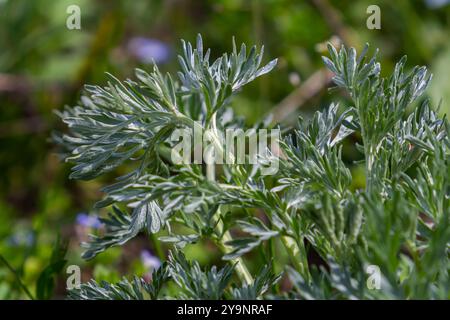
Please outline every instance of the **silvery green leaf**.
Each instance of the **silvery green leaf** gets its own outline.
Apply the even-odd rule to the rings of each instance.
[[[200,236],[198,235],[192,234],[190,235],[183,235],[165,236],[159,237],[160,241],[168,243],[172,243],[176,246],[180,248],[184,248],[187,244],[191,244],[195,243],[199,240]]]
[[[277,59],[275,59],[271,61],[266,65],[260,69],[256,72],[256,77],[258,77],[265,74],[270,72],[275,67],[277,63]]]

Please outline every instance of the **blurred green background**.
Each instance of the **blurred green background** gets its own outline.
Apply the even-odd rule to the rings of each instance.
[[[384,73],[390,72],[395,62],[404,54],[408,54],[408,66],[427,65],[435,75],[428,93],[434,104],[438,105],[442,98],[441,113],[450,113],[450,0],[373,0],[365,1],[343,0],[167,0],[163,1],[57,0],[0,0],[0,299],[25,298],[63,298],[65,294],[66,265],[75,264],[81,266],[83,282],[91,278],[117,281],[121,276],[135,273],[144,275],[158,264],[157,256],[161,249],[152,247],[146,236],[142,235],[121,248],[112,249],[89,262],[81,261],[79,242],[86,239],[87,233],[98,227],[97,212],[91,212],[92,204],[102,196],[98,190],[116,174],[88,182],[68,181],[69,167],[60,162],[50,138],[53,131],[65,129],[52,111],[77,103],[84,83],[104,84],[106,80],[104,72],[109,71],[121,80],[133,76],[133,68],[150,68],[153,59],[163,71],[176,71],[181,38],[194,42],[197,32],[202,34],[205,45],[211,48],[213,57],[231,50],[232,36],[239,43],[265,45],[266,60],[279,57],[278,67],[272,72],[249,85],[232,103],[236,113],[245,116],[249,124],[262,119],[272,111],[276,120],[288,125],[300,114],[307,115],[334,100],[346,100],[339,92],[332,95],[327,91],[329,80],[323,71],[321,59],[327,41],[342,42],[360,49],[367,42],[374,48],[379,48]],[[188,255],[204,263],[215,262],[218,258],[208,243],[187,247]],[[377,4],[381,10],[381,30],[369,30],[366,26],[367,6]],[[78,5],[81,11],[81,30],[69,30],[66,26],[69,5]],[[358,187],[358,167],[354,167],[355,187]],[[346,156],[347,160],[357,157],[351,149]],[[65,244],[68,248],[64,262]],[[55,247],[59,234],[61,241]]]

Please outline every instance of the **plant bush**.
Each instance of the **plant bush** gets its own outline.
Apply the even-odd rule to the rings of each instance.
[[[210,63],[210,50],[204,51],[200,35],[195,48],[184,41],[177,82],[170,74],[162,74],[155,65],[151,73],[136,69],[137,81],[129,80],[122,82],[110,74],[108,87],[88,86],[79,106],[64,109],[60,116],[71,132],[55,138],[64,148],[65,160],[74,164],[70,177],[76,179],[92,179],[111,171],[127,162],[133,163],[135,169],[117,178],[117,182],[102,189],[106,196],[96,204],[96,208],[111,207],[108,217],[102,219],[105,232],[91,236],[90,242],[81,244],[86,250],[82,257],[89,259],[113,246],[122,245],[144,230],[172,247],[164,264],[153,272],[151,282],[138,277],[113,284],[92,280],[69,292],[69,297],[75,299],[249,299],[272,298],[316,299],[372,299],[449,298],[448,257],[450,238],[450,127],[447,120],[438,116],[423,96],[431,77],[425,67],[415,67],[407,73],[405,57],[397,63],[391,76],[383,77],[375,55],[367,59],[368,46],[358,57],[354,48],[337,50],[329,44],[329,58],[322,59],[334,76],[334,83],[348,94],[352,102],[349,106],[331,105],[308,121],[299,118],[298,128],[283,131],[278,152],[271,150],[255,164],[174,164],[169,155],[175,144],[169,138],[176,128],[199,128],[212,132],[213,140],[226,128],[247,128],[243,120],[233,115],[228,103],[243,86],[274,69],[276,59],[261,67],[263,49],[240,47]],[[222,268],[201,266],[197,261],[188,261],[183,253],[184,246],[206,239],[222,251],[224,262]],[[352,173],[342,158],[343,143],[352,144],[363,156],[366,180],[364,189],[352,189]],[[246,254],[260,248],[266,262],[256,272],[250,273]],[[261,175],[261,167],[272,158],[279,156],[279,170],[271,176]],[[379,269],[380,289],[370,288],[368,270]],[[276,270],[274,260],[286,253],[290,261],[280,270]],[[267,121],[253,125],[253,129],[270,128]],[[275,246],[284,250],[269,250]]]

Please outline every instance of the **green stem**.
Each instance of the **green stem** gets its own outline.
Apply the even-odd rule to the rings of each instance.
[[[31,300],[34,300],[34,298],[30,291],[29,290],[23,283],[20,278],[19,274],[16,271],[1,254],[0,256],[0,261],[13,273],[16,278],[16,280],[20,286],[26,294]]]
[[[162,250],[161,242],[157,240],[155,234],[150,234],[150,238],[153,245],[155,251],[158,257],[161,261],[164,261],[166,258],[165,254],[163,248]]]
[[[231,248],[224,244],[234,239],[228,231],[224,231],[224,226],[222,221],[219,216],[216,228],[217,234],[222,235],[221,239],[218,243],[218,245],[222,251],[226,254],[230,252]],[[247,284],[253,284],[253,278],[244,263],[241,257],[232,260],[236,266],[236,271],[240,279]],[[212,164],[207,164],[206,171],[207,179],[213,181],[215,180],[215,167],[214,163]],[[219,215],[219,209],[215,215]]]
[[[281,241],[287,250],[290,257],[295,267],[303,277],[307,280],[310,278],[308,265],[306,255],[306,251],[302,242],[300,246],[300,241],[295,241],[292,237],[288,236],[282,236]]]
[[[236,264],[235,265],[236,271],[240,279],[245,283],[249,285],[253,283],[253,278],[248,270],[241,257],[232,260],[232,262]],[[224,244],[227,242],[233,240],[233,239],[229,231],[224,231],[219,246],[221,249],[225,254],[229,253],[232,249],[228,246]],[[219,230],[223,230],[223,223],[220,219],[216,227]]]
[[[221,239],[218,241],[217,245],[219,246],[223,253],[228,254],[231,250],[231,248],[224,244],[234,239],[228,231],[224,230],[223,222],[220,218],[220,206],[215,215],[218,216],[217,223],[215,229],[217,234],[221,235]],[[236,266],[236,271],[240,279],[247,284],[253,284],[253,278],[248,270],[241,257],[232,260]],[[211,118],[207,125],[211,127],[213,142],[216,147],[223,152],[223,147],[220,142],[217,135],[216,118],[215,112],[211,117]],[[206,165],[206,176],[209,181],[216,181],[215,172],[215,164],[213,160],[213,163]]]
[[[372,170],[374,159],[373,160],[372,149],[369,144],[369,140],[367,136],[366,137],[366,132],[364,122],[364,116],[361,110],[359,99],[356,98],[358,93],[355,91],[353,91],[352,94],[358,114],[360,120],[361,134],[364,151],[365,159],[365,164],[366,186],[366,192],[371,193],[373,185],[372,176]]]

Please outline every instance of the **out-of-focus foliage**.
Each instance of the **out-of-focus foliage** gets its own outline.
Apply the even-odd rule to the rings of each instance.
[[[52,110],[63,111],[64,105],[77,105],[81,88],[84,83],[107,84],[106,70],[120,79],[131,77],[135,67],[151,72],[149,61],[155,59],[161,72],[174,71],[178,63],[176,54],[181,48],[179,38],[192,39],[200,32],[214,53],[229,52],[230,40],[234,35],[237,42],[264,44],[266,55],[278,58],[278,65],[270,77],[263,77],[250,84],[230,105],[238,115],[244,115],[249,125],[260,120],[287,96],[296,90],[317,70],[323,66],[320,57],[326,49],[324,43],[334,35],[344,36],[346,44],[362,49],[366,42],[381,49],[382,75],[390,74],[400,57],[408,53],[407,67],[426,64],[434,75],[426,94],[430,96],[433,106],[443,102],[439,113],[449,113],[450,88],[447,75],[450,68],[450,5],[433,6],[433,0],[397,1],[382,0],[376,1],[213,0],[107,1],[66,0],[60,1],[36,0],[0,0],[0,171],[0,253],[13,269],[14,274],[0,261],[0,298],[28,298],[16,276],[28,287],[33,296],[37,294],[39,278],[51,263],[54,246],[58,232],[69,241],[68,264],[81,265],[83,282],[93,278],[116,283],[124,276],[135,274],[147,278],[156,258],[150,259],[143,253],[148,251],[162,259],[168,245],[149,245],[147,237],[140,235],[122,248],[112,248],[88,262],[82,261],[79,243],[87,240],[87,233],[97,231],[96,215],[106,216],[105,210],[91,211],[92,204],[102,197],[99,186],[111,183],[114,176],[121,175],[134,168],[122,167],[98,180],[84,182],[68,181],[69,167],[60,164],[53,145],[48,142],[51,132],[63,130]],[[364,166],[353,161],[363,159],[347,139],[342,145],[342,158],[352,174],[351,189],[365,188]],[[326,85],[313,97],[300,105],[298,112],[306,119],[311,118],[314,111],[330,104],[331,99],[349,105],[349,97],[339,91],[332,95],[326,94]],[[203,264],[222,263],[215,249],[201,240],[185,246],[186,256]],[[367,5],[376,4],[381,8],[381,30],[366,29]],[[66,29],[67,9],[68,5],[80,5],[82,30]],[[65,297],[65,269],[57,275],[52,297]],[[253,251],[248,254],[251,268],[255,270],[262,260],[262,255]],[[415,190],[418,199],[428,199],[433,190]],[[284,256],[274,263],[277,270],[288,258]],[[337,26],[328,16],[337,11]],[[415,128],[404,127],[405,137]],[[421,176],[414,179],[427,179],[427,171]],[[395,166],[404,166],[408,163],[391,163]],[[192,242],[189,238],[179,242],[185,244]],[[181,240],[169,238],[169,244]],[[296,119],[296,114],[284,121]],[[420,203],[427,210],[425,200]]]

